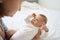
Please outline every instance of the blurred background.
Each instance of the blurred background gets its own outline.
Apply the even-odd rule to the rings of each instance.
[[[38,0],[25,0],[23,1],[34,2],[38,2]]]
[[[24,1],[32,2],[36,2],[40,4],[41,6],[49,9],[58,10],[60,11],[60,0],[26,0]]]

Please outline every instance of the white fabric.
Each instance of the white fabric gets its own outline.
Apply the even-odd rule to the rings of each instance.
[[[25,25],[21,27],[20,30],[19,30],[12,36],[10,40],[32,40],[35,35],[37,34],[38,30],[38,29],[33,26],[27,25]]]
[[[0,35],[0,40],[3,40],[1,36]]]
[[[18,29],[22,27],[21,25],[25,24],[24,19],[25,17],[32,13],[41,13],[47,16],[48,19],[47,26],[49,30],[49,32],[47,33],[43,32],[40,39],[43,40],[60,40],[60,11],[58,11],[50,10],[45,8],[39,7],[41,6],[36,3],[31,3],[31,4],[27,2],[25,2],[24,4],[23,2],[22,9],[21,11],[17,11],[17,13],[13,16],[15,17],[9,18],[11,17],[6,17],[3,19],[4,23],[9,27],[7,28],[13,28],[18,30]],[[17,36],[17,35],[18,34],[14,35]],[[28,5],[25,4],[30,4]],[[27,9],[27,7],[28,7],[28,8]],[[17,38],[17,40],[18,40],[18,39]]]
[[[31,13],[30,15],[28,15],[25,19],[26,24],[32,25],[31,20],[33,17]]]

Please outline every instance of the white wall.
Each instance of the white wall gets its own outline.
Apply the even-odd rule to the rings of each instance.
[[[40,0],[38,1],[40,5],[47,8],[56,10],[60,10],[60,0]]]
[[[38,0],[26,0],[24,1],[34,2],[38,2]]]

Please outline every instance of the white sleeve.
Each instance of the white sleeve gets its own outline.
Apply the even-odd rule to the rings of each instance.
[[[11,38],[10,40],[32,40],[35,35],[37,34],[37,30],[35,31],[36,30],[26,29],[28,31],[22,31],[20,30],[15,33]]]
[[[4,40],[3,39],[0,35],[0,40]]]
[[[34,17],[31,15],[30,15],[25,18],[25,22],[28,24],[31,24],[31,20],[30,19]]]

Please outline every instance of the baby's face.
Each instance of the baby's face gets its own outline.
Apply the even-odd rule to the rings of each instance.
[[[33,25],[37,27],[41,27],[43,22],[42,19],[43,18],[39,15],[36,15],[31,21],[32,25]]]

